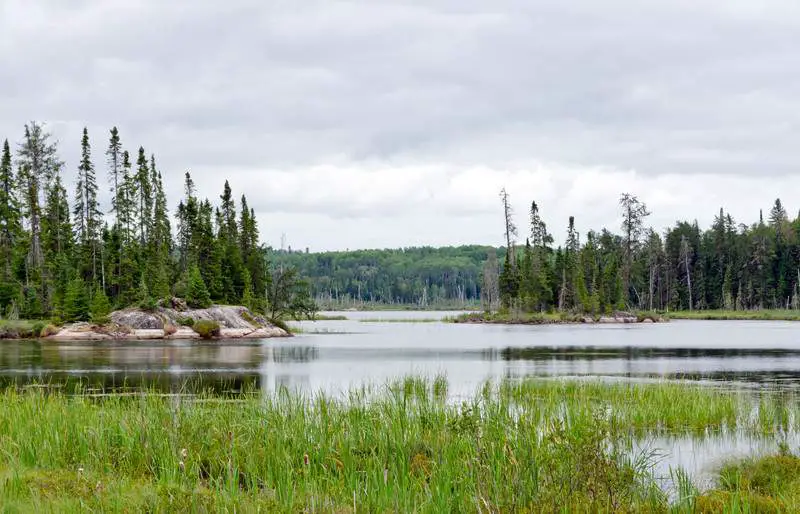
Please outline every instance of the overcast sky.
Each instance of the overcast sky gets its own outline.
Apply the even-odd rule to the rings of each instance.
[[[4,0],[0,1],[0,136],[17,143],[27,120],[43,121],[60,142],[67,180],[73,183],[82,126],[89,126],[98,170],[103,170],[109,127],[118,126],[125,147],[134,152],[140,145],[155,154],[165,176],[172,212],[180,197],[183,171],[191,170],[201,195],[217,198],[227,177],[237,196],[244,192],[257,212],[264,241],[278,247],[284,232],[287,245],[311,250],[502,242],[502,215],[498,192],[504,185],[510,193],[524,240],[527,207],[534,198],[559,241],[572,214],[580,231],[607,226],[618,229],[617,199],[623,190],[638,195],[654,213],[648,221],[659,230],[683,218],[707,225],[722,205],[739,221],[753,222],[779,195],[792,215],[800,205],[800,3],[795,0],[540,1],[522,0],[318,1]]]

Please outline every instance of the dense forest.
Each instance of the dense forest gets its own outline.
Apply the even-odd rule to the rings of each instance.
[[[800,217],[791,220],[778,199],[767,214],[750,225],[738,224],[721,208],[711,227],[703,231],[696,222],[681,221],[660,234],[646,224],[649,214],[646,205],[633,195],[622,194],[619,201],[622,223],[617,234],[607,229],[579,234],[575,218],[566,219],[564,244],[557,247],[535,201],[529,206],[524,242],[518,243],[519,234],[509,196],[502,192],[506,247],[472,246],[312,253],[293,251],[276,251],[272,258],[274,265],[296,267],[310,282],[315,299],[326,307],[355,307],[366,304],[406,304],[424,307],[502,307],[530,311],[557,310],[600,313],[623,309],[670,310],[800,308]]]
[[[587,232],[582,244],[573,216],[567,220],[564,247],[553,248],[553,238],[542,219],[536,202],[531,203],[525,244],[519,247],[514,243],[518,233],[508,195],[504,189],[501,193],[507,246],[511,251],[505,254],[502,266],[488,259],[484,269],[484,298],[488,305],[499,300],[503,307],[532,311],[555,310],[600,313],[618,309],[669,310],[800,308],[800,216],[791,220],[780,200],[776,200],[765,220],[762,212],[755,223],[737,225],[731,215],[720,209],[709,230],[701,230],[696,222],[679,222],[661,234],[646,225],[649,209],[635,196],[622,193],[619,203],[622,221],[619,235],[606,230]]]
[[[384,250],[363,250],[315,253],[307,253],[295,251],[276,251],[272,256],[272,262],[277,266],[295,267],[310,283],[316,302],[325,308],[342,308],[357,307],[365,304],[414,305],[424,308],[439,307],[479,307],[481,297],[483,264],[490,252],[502,256],[505,250],[484,246],[463,246],[435,248],[428,247]]]
[[[0,156],[0,309],[7,318],[52,318],[65,321],[103,318],[112,308],[135,305],[153,309],[159,300],[177,296],[200,308],[215,303],[243,304],[277,317],[287,310],[301,311],[312,308],[303,283],[293,269],[270,270],[266,248],[260,243],[255,214],[243,194],[237,204],[227,180],[215,207],[208,199],[198,198],[190,173],[186,172],[184,194],[174,214],[177,230],[173,230],[161,173],[154,156],[141,147],[133,155],[124,149],[118,129],[111,128],[105,153],[104,173],[110,194],[110,208],[101,209],[98,177],[86,128],[80,142],[81,151],[71,202],[62,175],[64,164],[58,154],[58,144],[41,124],[33,122],[24,127],[24,136],[14,152],[6,139]]]

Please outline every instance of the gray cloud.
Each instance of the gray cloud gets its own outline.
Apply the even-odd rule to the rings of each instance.
[[[397,174],[427,168],[431,179],[414,182],[427,191],[414,202],[435,201],[460,168],[484,168],[501,171],[537,162],[575,169],[635,170],[640,177],[715,175],[721,177],[784,176],[796,172],[800,131],[800,5],[789,1],[638,2],[617,0],[546,3],[521,0],[355,1],[215,1],[163,2],[157,0],[76,2],[7,0],[0,5],[0,136],[16,140],[25,121],[44,120],[60,140],[68,166],[75,166],[81,127],[88,124],[99,164],[109,127],[116,124],[130,149],[143,145],[157,154],[173,197],[179,194],[182,170],[192,169],[205,193],[215,195],[224,176],[252,198],[261,189],[271,196],[250,199],[263,215],[276,210],[367,217],[377,208],[347,199],[347,190],[328,187],[310,196],[314,201],[285,197],[271,185],[287,173],[324,181],[319,168],[357,180],[398,185]],[[384,199],[385,213],[401,213],[405,201],[366,189]],[[445,200],[453,216],[463,211],[456,200]],[[396,244],[414,239],[410,229]],[[495,200],[487,178],[486,195]],[[690,217],[696,213],[670,213]]]

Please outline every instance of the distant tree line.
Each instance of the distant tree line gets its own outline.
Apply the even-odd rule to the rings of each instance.
[[[8,317],[41,318],[48,317],[68,321],[103,317],[113,308],[135,305],[152,309],[158,300],[177,296],[185,298],[191,306],[204,307],[214,302],[245,305],[263,312],[303,311],[313,308],[303,283],[293,270],[270,270],[266,248],[260,243],[255,214],[243,194],[238,205],[226,180],[217,206],[197,196],[191,176],[186,171],[184,193],[175,213],[177,233],[173,231],[161,173],[154,156],[141,147],[132,154],[124,149],[117,127],[110,130],[103,173],[110,193],[110,208],[102,209],[99,200],[99,182],[87,129],[83,130],[80,159],[71,203],[62,176],[64,162],[59,158],[57,143],[41,124],[33,122],[24,127],[24,135],[14,153],[6,139],[0,155],[0,314]],[[283,290],[273,289],[277,282]]]
[[[291,251],[275,251],[271,257],[274,267],[296,267],[299,273],[309,281],[316,302],[322,307],[356,307],[363,304],[414,305],[421,307],[479,307],[482,288],[482,268],[488,254],[501,255],[504,250],[486,246],[437,247],[423,247],[399,249],[340,251],[314,253]]]
[[[737,225],[730,214],[721,209],[708,230],[701,230],[696,222],[681,221],[661,234],[645,224],[650,213],[645,204],[632,194],[622,194],[619,200],[622,222],[619,235],[604,229],[599,232],[588,231],[582,243],[573,216],[567,220],[564,246],[553,247],[553,238],[542,219],[536,201],[531,204],[524,246],[516,247],[517,230],[508,194],[504,189],[501,193],[507,249],[502,266],[493,265],[487,260],[484,282],[488,308],[496,297],[502,307],[531,311],[554,310],[599,313],[625,309],[668,310],[800,308],[800,216],[790,219],[780,200],[776,200],[766,219],[760,214],[757,223]],[[499,269],[499,276],[493,277],[493,270]]]

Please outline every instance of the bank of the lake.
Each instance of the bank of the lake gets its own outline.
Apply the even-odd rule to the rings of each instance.
[[[743,321],[748,320],[779,321],[800,321],[800,310],[784,309],[764,309],[760,310],[704,310],[682,311],[673,311],[663,314],[670,319],[693,320],[721,320],[732,321],[739,320]]]
[[[282,391],[265,396],[254,392],[235,401],[209,397],[178,398],[145,392],[131,396],[74,396],[38,389],[0,391],[0,503],[12,511],[218,511],[223,510],[289,512],[555,512],[695,512],[693,506],[712,504],[722,510],[735,506],[753,509],[768,501],[788,512],[800,506],[795,496],[785,497],[782,488],[746,495],[753,483],[723,484],[724,489],[702,490],[678,472],[666,488],[651,471],[656,455],[634,450],[636,441],[664,434],[689,434],[700,437],[719,431],[738,430],[777,440],[778,434],[797,429],[797,398],[726,391],[719,388],[667,383],[647,384],[531,380],[484,386],[471,400],[456,405],[447,401],[447,380],[410,378],[390,384],[354,390],[344,399]]]
[[[278,322],[270,321],[242,306],[215,305],[204,309],[158,307],[151,310],[132,308],[112,312],[105,320],[98,322],[78,322],[58,325],[42,320],[0,320],[0,339],[20,339],[39,338],[57,341],[102,341],[106,340],[121,341],[214,339],[259,339],[291,336],[290,330]]]
[[[470,312],[446,319],[455,323],[492,324],[525,325],[568,324],[614,324],[667,322],[668,318],[655,313],[635,313],[619,312],[608,315],[596,315],[561,312],[537,312],[533,313],[525,312]]]

